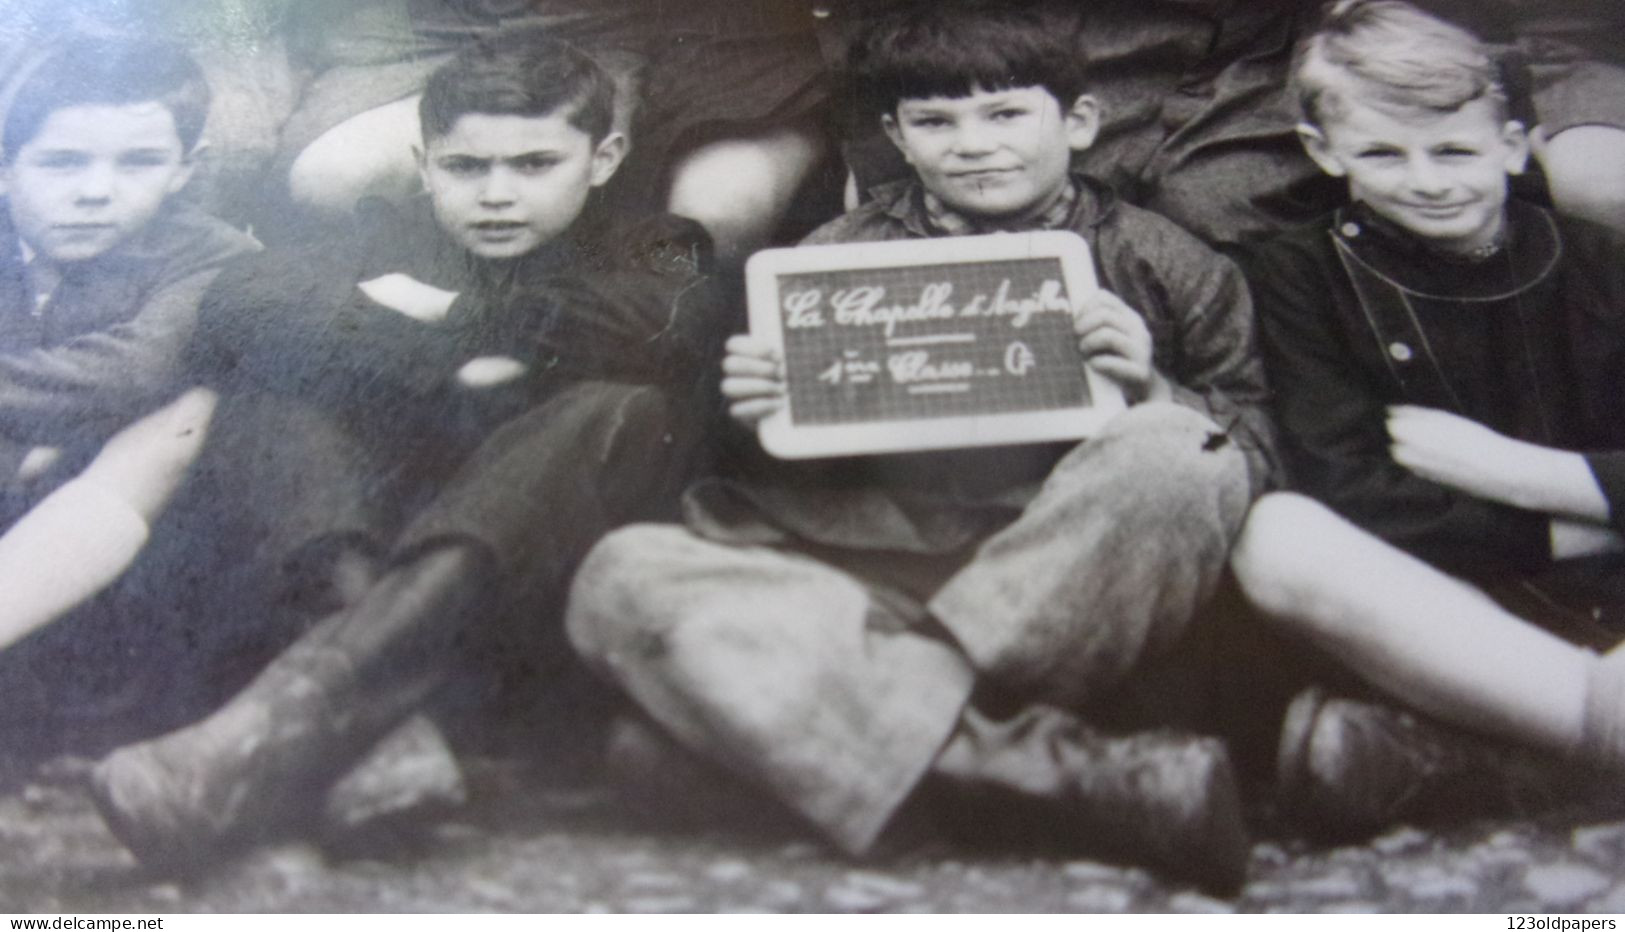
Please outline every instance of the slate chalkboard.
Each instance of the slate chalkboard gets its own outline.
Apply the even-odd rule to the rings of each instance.
[[[786,458],[877,453],[1085,438],[1124,405],[1117,386],[1083,366],[1072,329],[1072,297],[1097,287],[1086,242],[1074,233],[1049,231],[953,238],[796,247],[759,252],[746,264],[751,332],[782,349],[789,392],[786,409],[761,423],[761,442],[770,453]]]

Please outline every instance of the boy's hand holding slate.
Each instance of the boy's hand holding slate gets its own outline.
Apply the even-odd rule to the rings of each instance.
[[[1079,337],[1079,349],[1089,365],[1118,384],[1130,401],[1168,400],[1172,393],[1167,380],[1153,365],[1153,341],[1143,318],[1116,295],[1104,290],[1098,289],[1081,295],[1075,303],[1074,331]]]
[[[786,458],[872,454],[1082,439],[1124,408],[1126,387],[1136,402],[1152,395],[1160,380],[1150,365],[1150,333],[1123,301],[1099,293],[1088,243],[1074,232],[1051,230],[914,240],[811,245],[757,252],[747,265],[751,333],[729,341],[722,389],[735,420],[758,429],[767,452]]]
[[[748,334],[738,334],[728,339],[723,366],[722,394],[730,401],[729,414],[746,427],[755,428],[762,420],[783,408],[786,388],[782,356],[771,344]]]

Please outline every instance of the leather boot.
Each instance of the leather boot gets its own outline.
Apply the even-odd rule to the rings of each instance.
[[[144,863],[169,870],[200,863],[222,848],[252,843],[320,812],[324,791],[425,698],[442,677],[444,656],[490,584],[490,562],[474,547],[455,545],[430,550],[388,574],[353,608],[324,620],[273,661],[244,690],[208,718],[167,735],[119,749],[99,763],[92,774],[92,794],[108,826]]]
[[[1014,844],[1029,848],[1036,842],[1072,852],[1149,866],[1221,893],[1235,891],[1244,880],[1250,845],[1228,753],[1219,740],[1164,731],[1123,736],[1104,735],[1066,712],[1050,707],[1029,707],[1007,722],[992,722],[970,709],[934,765],[929,787],[948,817],[947,829],[965,840]]]
[[[1282,810],[1306,831],[1325,840],[1354,840],[1403,821],[1436,822],[1487,815],[1526,814],[1581,796],[1589,778],[1584,771],[1562,761],[1446,728],[1406,711],[1380,703],[1333,697],[1317,686],[1296,696],[1284,719],[1277,761],[1277,781]]]
[[[467,801],[467,786],[461,765],[438,726],[426,715],[413,714],[378,741],[366,756],[323,793],[320,831],[323,843],[354,845],[354,840],[388,832],[378,830],[380,826],[390,829],[404,823],[421,821],[423,817],[455,808]]]
[[[1588,679],[1585,714],[1581,741],[1576,750],[1579,756],[1599,767],[1619,773],[1625,770],[1625,645],[1615,647],[1602,656],[1592,670]]]

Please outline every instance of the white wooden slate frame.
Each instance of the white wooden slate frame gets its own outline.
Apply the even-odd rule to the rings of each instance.
[[[759,439],[769,454],[786,459],[889,453],[1083,439],[1092,435],[1126,406],[1119,386],[1084,363],[1079,357],[1091,401],[1086,405],[1058,409],[826,425],[798,424],[789,397],[784,408],[759,424]],[[796,273],[878,269],[963,263],[972,265],[1023,259],[1059,259],[1067,295],[1073,298],[1099,288],[1087,242],[1070,231],[1038,231],[974,236],[792,247],[759,251],[746,264],[750,333],[784,353],[784,326],[780,303],[780,277]]]

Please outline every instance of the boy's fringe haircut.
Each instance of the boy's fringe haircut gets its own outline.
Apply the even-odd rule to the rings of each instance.
[[[178,44],[160,40],[75,37],[45,52],[14,83],[0,136],[0,150],[8,161],[35,136],[51,114],[64,108],[87,105],[119,105],[158,102],[171,113],[180,142],[188,153],[196,147],[207,118],[211,99],[210,88],[197,62]]]
[[[1508,98],[1503,71],[1485,43],[1469,31],[1433,16],[1401,0],[1339,0],[1326,11],[1319,26],[1298,48],[1292,79],[1303,119],[1316,126],[1343,113],[1349,99],[1386,109],[1449,113],[1476,99],[1489,99],[1505,114]]]
[[[425,143],[448,132],[460,117],[471,113],[541,117],[563,110],[570,124],[588,134],[595,144],[609,134],[612,125],[615,87],[611,78],[591,57],[573,46],[532,27],[501,32],[464,50],[430,77],[420,101],[419,111]]]
[[[850,45],[842,71],[848,92],[870,116],[893,112],[902,99],[969,96],[973,91],[1041,86],[1050,92],[1066,110],[1084,91],[1083,59],[1075,39],[1075,20],[1045,3],[984,0],[918,0],[882,18]]]

